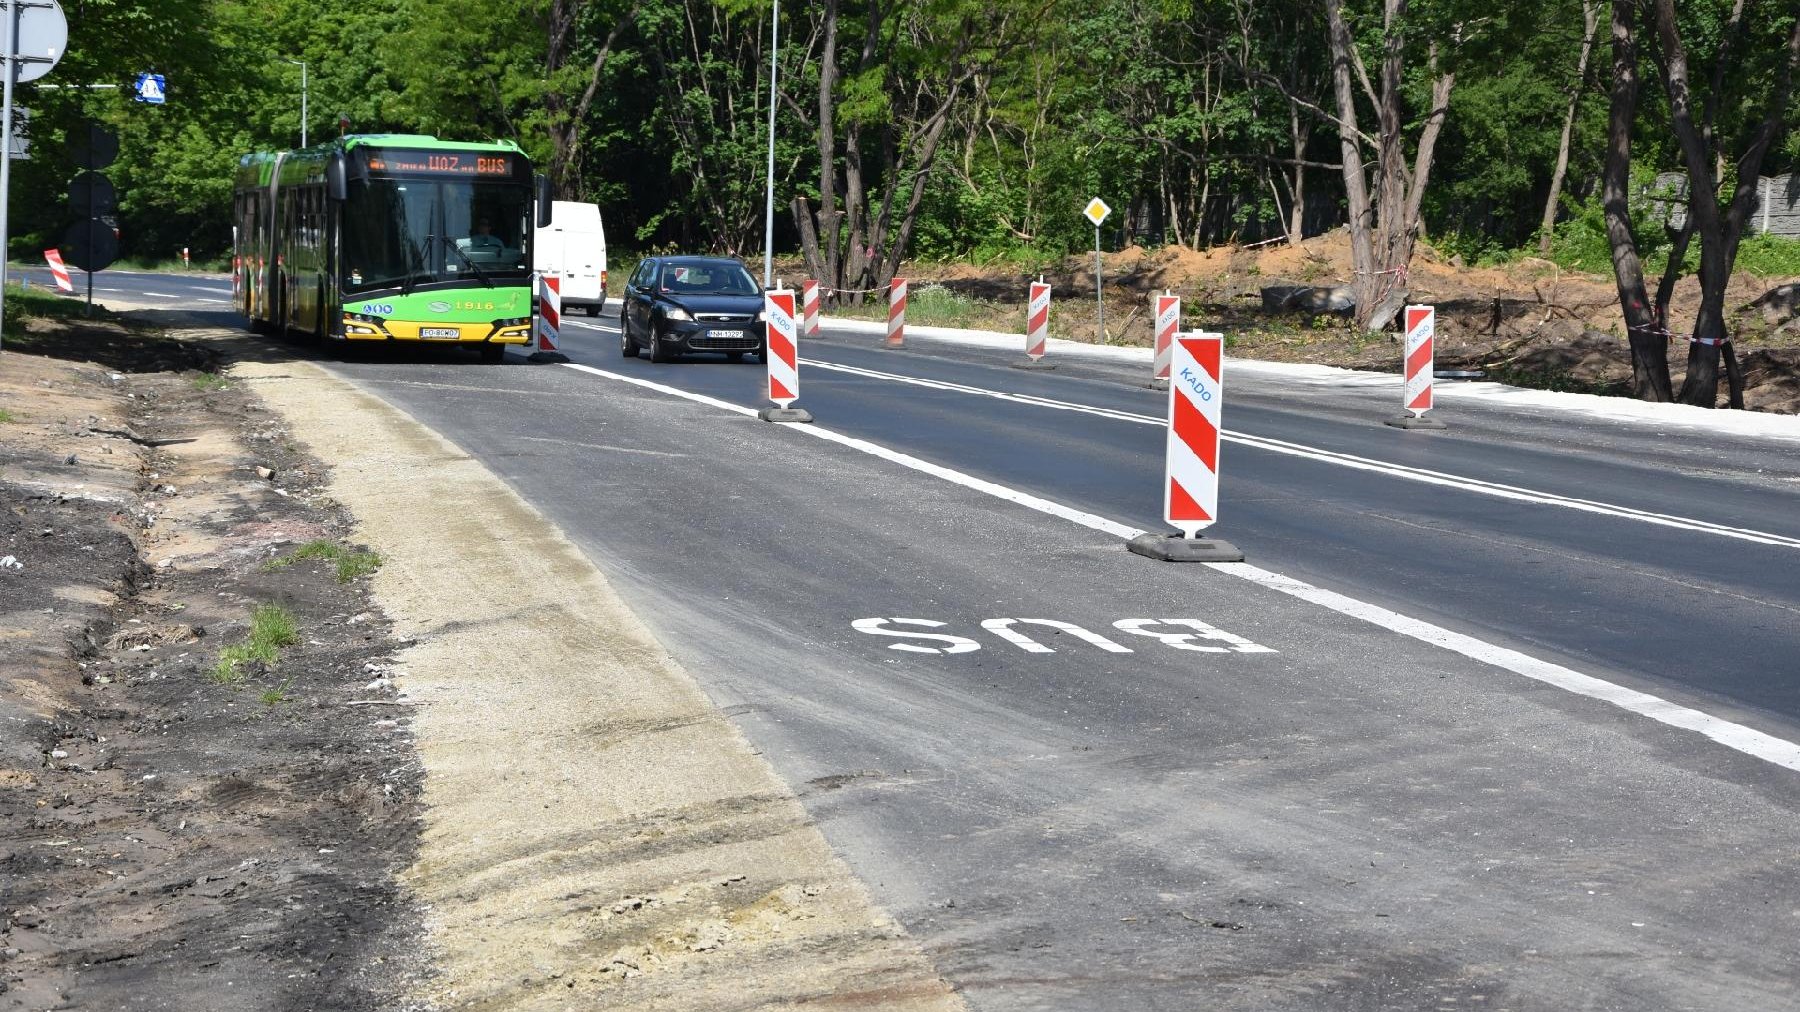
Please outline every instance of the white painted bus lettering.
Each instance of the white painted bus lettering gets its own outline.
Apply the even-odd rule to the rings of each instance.
[[[984,620],[981,624],[984,629],[1030,653],[1055,653],[1053,649],[1043,645],[1011,627],[1016,624],[1035,625],[1053,629],[1072,635],[1094,646],[1111,653],[1133,653],[1130,649],[1073,623],[1049,619],[1032,619],[996,618]]]
[[[852,624],[857,631],[872,635],[883,635],[946,644],[942,647],[920,645],[915,643],[901,642],[888,644],[889,649],[906,652],[930,654],[954,654],[978,651],[981,645],[976,641],[955,635],[907,631],[889,628],[889,624],[930,628],[942,628],[946,623],[934,620],[895,617],[891,618],[874,617],[855,620]]]
[[[1113,627],[1127,633],[1154,638],[1174,649],[1204,652],[1275,653],[1274,649],[1263,646],[1195,619],[1149,619],[1140,618],[1118,620]],[[1148,626],[1180,626],[1193,631],[1176,633],[1155,631]],[[1227,644],[1227,646],[1204,645],[1200,640],[1210,640]]]

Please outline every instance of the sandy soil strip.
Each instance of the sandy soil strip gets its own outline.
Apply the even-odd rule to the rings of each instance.
[[[404,656],[400,683],[418,707],[417,736],[426,771],[427,822],[420,859],[407,876],[429,913],[441,971],[433,998],[451,1007],[473,1009],[745,1009],[798,1007],[952,1010],[964,1007],[898,925],[882,913],[813,827],[795,797],[652,637],[576,547],[481,464],[392,406],[311,364],[235,366],[317,455],[335,467],[331,491],[359,520],[359,537],[383,554],[375,594],[402,632],[419,640]]]

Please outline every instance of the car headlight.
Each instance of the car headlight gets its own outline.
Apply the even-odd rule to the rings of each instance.
[[[690,322],[694,319],[691,313],[683,308],[675,307],[667,307],[664,314],[666,319],[680,321],[686,321]]]
[[[755,315],[752,322],[760,325],[766,321],[765,313],[762,311],[758,311]]]

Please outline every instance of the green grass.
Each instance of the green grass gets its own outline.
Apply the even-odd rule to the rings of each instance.
[[[281,648],[297,644],[299,640],[296,618],[286,609],[274,603],[256,606],[251,615],[251,631],[245,642],[222,649],[217,663],[208,676],[216,683],[234,686],[242,684],[244,677],[243,666],[253,660],[272,666],[279,658]]]
[[[288,700],[287,691],[291,685],[291,678],[282,681],[279,685],[266,688],[259,696],[261,702],[266,706],[272,707]]]
[[[374,572],[381,566],[382,560],[377,553],[351,550],[327,540],[316,540],[302,545],[289,554],[269,560],[263,567],[265,571],[276,571],[301,561],[318,560],[333,563],[337,582],[347,584],[357,578]]]
[[[226,389],[229,385],[227,380],[223,377],[211,372],[200,372],[192,378],[192,383],[195,389],[202,391],[209,391]]]
[[[6,409],[0,408],[0,424],[12,423],[18,421],[18,417]]]
[[[9,338],[25,333],[24,321],[28,318],[55,319],[78,319],[86,317],[87,308],[84,300],[58,296],[41,287],[22,288],[9,282],[5,289],[5,335]],[[113,319],[116,315],[100,307],[96,307],[92,318],[96,320]]]

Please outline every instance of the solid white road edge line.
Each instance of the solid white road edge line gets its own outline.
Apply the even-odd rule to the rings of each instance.
[[[1222,433],[1225,441],[1272,452],[1505,499],[1558,507],[1775,546],[1800,548],[1800,538],[1623,506],[1382,461],[1227,429]],[[949,382],[932,380],[803,358],[803,366],[950,392],[962,393],[1039,407],[1081,413],[1129,423],[1162,427],[1167,422],[1160,417]]]
[[[1800,772],[1800,744],[1635,690],[1294,579],[1244,563],[1202,563],[1212,569],[1469,658],[1575,694],[1601,701],[1669,726],[1698,733],[1737,752]],[[942,466],[813,424],[778,423],[784,428],[832,442],[1018,505],[1126,540],[1147,532],[1136,528]],[[754,418],[756,410],[674,387],[576,363],[566,363],[565,367]]]

